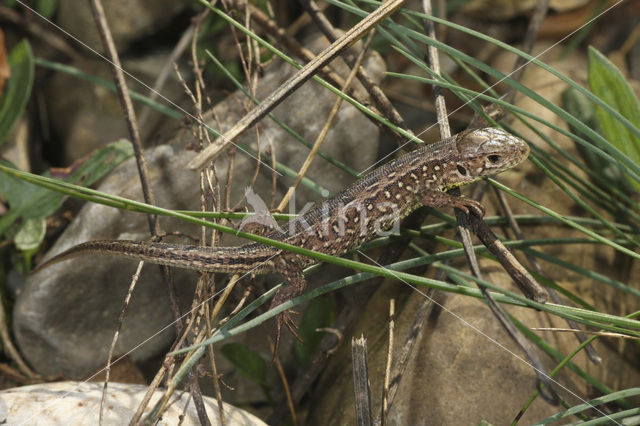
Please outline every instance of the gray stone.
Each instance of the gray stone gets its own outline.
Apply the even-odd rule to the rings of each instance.
[[[67,164],[82,158],[103,145],[105,140],[111,140],[128,137],[128,132],[126,122],[123,116],[121,105],[115,92],[106,88],[64,73],[55,73],[45,84],[45,97],[53,135],[62,145],[61,159]],[[170,51],[158,50],[137,58],[123,60],[123,69],[151,86],[158,72],[167,61]],[[157,112],[152,112],[144,125],[140,125],[142,140],[148,140],[150,135],[167,132],[178,126]],[[71,65],[91,75],[112,82],[113,76],[108,64],[100,59],[77,59]],[[173,72],[162,89],[162,94],[175,102],[183,98],[183,89],[174,74]],[[148,94],[149,90],[129,79],[127,84],[130,90],[143,94]],[[146,107],[135,101],[134,106],[138,113]]]
[[[168,25],[176,15],[183,11],[188,7],[186,3],[172,0],[111,0],[103,3],[107,21],[118,51],[122,52],[133,42],[157,33]],[[102,44],[98,33],[89,2],[85,2],[74,0],[59,0],[57,14],[57,24],[76,38],[99,52],[103,52]]]
[[[70,261],[56,265],[28,278],[17,300],[14,311],[14,327],[17,341],[27,359],[36,370],[47,375],[63,374],[75,378],[83,377],[104,363],[128,286],[137,263],[106,257],[83,256]],[[154,337],[155,333],[172,322],[166,299],[164,285],[157,267],[148,264],[136,289],[117,349],[121,355],[148,338],[155,337],[131,355],[134,362],[150,358],[161,352],[173,339],[172,328]],[[60,252],[81,242],[94,239],[130,239],[143,240],[148,238],[147,218],[143,215],[95,204],[87,204],[52,248],[47,256]],[[194,177],[184,173],[178,173],[191,153],[179,152],[172,146],[161,146],[148,152],[147,159],[158,204],[179,209],[194,209],[197,205],[196,187],[192,191]],[[138,200],[142,199],[134,159],[130,159],[117,168],[99,187],[100,191]],[[176,287],[181,291],[181,298],[187,305],[192,293],[195,274],[179,270],[175,270]],[[164,229],[193,233],[195,228],[164,218],[160,220]],[[170,181],[172,186],[158,184]]]

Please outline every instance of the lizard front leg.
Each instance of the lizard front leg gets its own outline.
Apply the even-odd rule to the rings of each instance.
[[[470,199],[461,197],[453,196],[445,192],[432,190],[421,193],[421,200],[422,204],[430,207],[439,208],[450,206],[452,207],[456,207],[462,210],[467,214],[471,212],[482,218],[485,212],[485,209],[483,205],[477,201]]]

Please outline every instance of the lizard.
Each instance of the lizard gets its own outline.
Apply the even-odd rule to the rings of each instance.
[[[529,147],[525,141],[499,128],[484,128],[465,131],[436,143],[423,146],[386,163],[362,177],[330,199],[317,203],[306,212],[291,220],[288,227],[267,233],[268,238],[331,255],[341,255],[354,249],[423,205],[435,208],[456,207],[468,213],[484,216],[484,207],[478,201],[448,194],[447,190],[473,182],[483,177],[500,173],[517,165],[528,157]],[[318,261],[261,243],[252,243],[237,247],[208,247],[122,240],[94,240],[77,245],[39,265],[32,273],[37,272],[51,265],[80,255],[92,253],[113,255],[142,260],[152,263],[206,272],[261,274],[275,272],[280,273],[289,284],[278,290],[271,303],[272,308],[300,295],[307,286],[302,270]],[[296,327],[287,310],[277,315],[276,348],[284,325],[297,337]]]

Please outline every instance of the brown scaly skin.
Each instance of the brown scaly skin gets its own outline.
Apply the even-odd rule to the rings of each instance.
[[[463,132],[443,141],[422,147],[385,164],[360,179],[329,200],[316,204],[307,212],[290,222],[284,231],[273,232],[267,237],[293,245],[332,255],[340,255],[352,250],[377,235],[378,230],[384,230],[422,205],[437,208],[452,206],[482,216],[484,207],[476,201],[449,195],[445,191],[506,170],[525,160],[529,153],[529,147],[524,141],[500,129],[486,128]],[[80,244],[52,258],[34,270],[36,272],[58,262],[83,254],[92,253],[114,255],[143,260],[153,263],[201,271],[241,273],[259,273],[279,272],[290,284],[277,292],[270,306],[276,306],[301,294],[306,286],[302,270],[316,260],[263,244],[255,243],[237,247],[208,248],[204,247],[117,240],[98,241]],[[286,311],[277,316],[277,343],[282,326],[286,324],[295,336],[295,325]]]

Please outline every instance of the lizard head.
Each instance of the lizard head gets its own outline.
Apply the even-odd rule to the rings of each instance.
[[[476,180],[482,177],[496,174],[511,168],[525,160],[528,156],[530,150],[526,142],[498,128],[484,128],[461,133],[454,137],[457,150],[452,166],[448,172],[455,175],[450,178],[448,187],[463,185]]]

